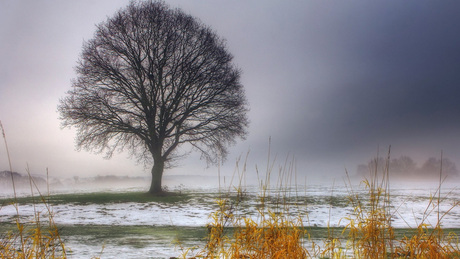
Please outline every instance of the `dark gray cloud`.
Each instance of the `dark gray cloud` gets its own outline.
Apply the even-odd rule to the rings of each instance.
[[[285,125],[292,125],[290,136],[297,137],[286,141],[291,145],[298,145],[300,150],[307,150],[306,144],[314,148],[306,151],[318,152],[319,156],[355,150],[368,146],[375,148],[379,145],[406,145],[406,140],[418,140],[423,136],[429,144],[434,139],[440,139],[441,143],[445,142],[447,133],[455,142],[455,132],[459,129],[458,116],[460,109],[457,86],[460,81],[458,70],[460,52],[458,48],[459,38],[454,28],[460,21],[455,14],[455,6],[421,2],[387,2],[367,4],[361,2],[349,3],[333,8],[331,17],[325,13],[321,32],[304,36],[323,39],[307,47],[319,51],[319,64],[322,68],[319,76],[312,75],[305,79],[303,87],[299,86],[297,94],[305,97],[304,111],[298,113],[295,120],[291,120]]]
[[[283,158],[288,154],[294,154],[302,172],[328,172],[343,173],[344,166],[353,171],[355,165],[371,158],[379,147],[393,146],[394,155],[406,154],[420,160],[438,155],[441,149],[454,161],[460,162],[460,107],[458,86],[460,82],[460,35],[457,28],[460,23],[458,12],[460,4],[454,1],[243,1],[190,1],[172,0],[167,2],[173,7],[179,7],[212,27],[220,35],[227,40],[227,44],[243,74],[242,78],[251,107],[250,115],[251,123],[249,137],[232,148],[228,165],[232,167],[234,158],[250,149],[254,163],[264,163],[270,135],[272,139],[272,152]],[[34,1],[2,1],[0,5],[0,32],[3,39],[0,44],[0,117],[17,149],[14,154],[19,163],[28,162],[43,166],[32,154],[40,149],[40,159],[57,166],[57,171],[77,172],[83,170],[93,173],[103,170],[120,172],[141,170],[123,156],[117,161],[106,162],[97,156],[73,152],[72,131],[60,131],[55,109],[58,100],[70,86],[70,80],[74,75],[72,70],[81,49],[82,40],[92,37],[95,24],[102,21],[116,10],[126,5],[129,1],[82,1],[78,2],[46,1],[39,4]],[[199,173],[206,167],[193,156],[175,172],[187,170]],[[5,167],[4,156],[0,152],[0,166]],[[60,159],[51,159],[55,155]]]

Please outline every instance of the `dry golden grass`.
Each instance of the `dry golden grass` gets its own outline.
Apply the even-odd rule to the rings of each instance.
[[[208,241],[205,249],[198,254],[197,257],[210,258],[305,258],[309,255],[307,250],[301,246],[301,240],[304,236],[305,232],[302,227],[298,227],[299,222],[295,222],[282,214],[267,212],[267,217],[258,222],[248,217],[235,217],[233,213],[228,213],[228,209],[225,201],[219,200],[219,205],[220,209],[211,215],[212,222],[208,226],[209,232]],[[226,226],[230,221],[234,229],[232,237],[225,236]]]
[[[280,191],[275,200],[275,206],[265,206],[268,199],[267,189],[270,185],[270,180],[273,164],[268,163],[265,180],[260,181],[260,193],[256,219],[241,213],[243,203],[246,194],[242,184],[246,169],[246,162],[241,173],[237,169],[238,179],[236,194],[232,196],[230,191],[217,200],[218,209],[211,214],[206,245],[192,257],[188,256],[195,248],[182,249],[182,258],[252,258],[256,259],[273,258],[431,258],[460,258],[460,249],[458,237],[453,233],[444,234],[441,225],[442,218],[460,203],[453,204],[451,209],[443,214],[440,213],[442,174],[442,163],[440,170],[439,187],[435,195],[431,198],[421,221],[413,235],[407,235],[400,239],[396,239],[391,222],[392,216],[397,214],[397,210],[391,211],[389,168],[390,151],[383,172],[379,172],[380,167],[375,159],[375,166],[370,171],[370,177],[362,181],[367,191],[367,197],[359,197],[349,184],[349,201],[355,212],[342,220],[348,221],[342,233],[349,233],[345,240],[335,236],[333,229],[328,227],[328,234],[321,247],[312,241],[303,225],[303,218],[309,215],[292,215],[289,211],[291,205],[285,202],[287,193]],[[45,205],[46,220],[41,219],[41,212],[35,210],[33,222],[21,222],[18,203],[14,202],[17,214],[16,228],[0,236],[0,258],[67,258],[66,249],[53,218],[52,211],[29,174],[31,193],[38,191],[40,203]],[[279,171],[276,186],[279,190],[290,188],[292,181],[296,181],[293,163],[286,163]],[[437,213],[437,223],[433,226],[425,222],[430,213]],[[0,123],[11,171],[11,164],[8,152],[8,147],[3,127]],[[306,241],[310,242],[310,251],[302,245]]]
[[[238,175],[238,187],[234,188],[236,192],[232,197],[229,192],[224,196],[217,200],[218,209],[210,215],[210,223],[207,225],[208,233],[206,245],[196,254],[192,258],[299,258],[306,258],[311,257],[310,253],[302,245],[302,240],[308,236],[302,225],[302,221],[301,217],[295,218],[291,217],[288,212],[289,206],[277,206],[273,209],[265,206],[266,193],[268,188],[272,165],[268,164],[265,182],[261,181],[260,188],[261,192],[256,217],[250,217],[238,212],[242,209],[241,203],[245,200],[245,194],[242,184],[246,168],[246,162],[243,168],[243,172],[235,171]],[[292,173],[282,169],[279,172],[279,176],[277,185],[281,187],[292,178]],[[183,253],[182,258],[189,258],[190,249]],[[283,197],[278,197],[280,202]]]
[[[45,221],[40,217],[41,214],[34,205],[34,219],[30,222],[23,223],[20,219],[19,206],[17,202],[12,203],[16,210],[16,228],[4,234],[0,237],[0,258],[19,258],[23,259],[34,258],[66,258],[66,249],[64,243],[61,239],[58,229],[53,219],[53,214],[44,197],[40,192],[34,180],[31,176],[29,170],[27,170],[29,177],[31,192],[33,196],[34,190],[38,192],[39,196],[40,202],[45,205],[47,217]],[[10,172],[13,172],[5,132],[3,126],[0,121],[0,126],[6,149],[10,168]],[[11,175],[15,201],[16,199],[16,193],[13,175]]]
[[[244,194],[240,184],[237,188],[237,199],[222,198],[217,201],[218,209],[211,214],[206,246],[192,258],[325,258],[460,258],[460,250],[458,237],[452,233],[444,234],[441,225],[442,219],[450,210],[444,214],[440,215],[442,167],[440,169],[440,183],[437,193],[437,197],[433,197],[428,204],[423,218],[426,219],[430,213],[437,213],[438,221],[435,226],[426,224],[424,220],[418,224],[415,234],[396,239],[391,222],[392,218],[398,211],[391,205],[390,194],[389,163],[390,151],[382,173],[376,159],[374,168],[370,168],[370,176],[362,182],[367,192],[366,197],[359,197],[353,189],[349,180],[349,201],[354,210],[352,214],[342,219],[347,222],[346,226],[340,236],[335,236],[332,228],[327,228],[328,234],[321,247],[311,240],[302,223],[302,218],[309,215],[289,216],[289,204],[285,204],[282,196],[275,200],[280,203],[275,206],[279,210],[273,211],[266,208],[265,203],[268,199],[266,192],[268,184],[260,184],[261,193],[257,219],[256,221],[242,213],[238,213],[239,205]],[[285,188],[293,177],[291,165],[289,170],[280,169],[277,188]],[[270,179],[272,166],[267,166],[267,179]],[[304,242],[309,242],[310,251],[303,247]],[[190,258],[187,251],[181,257]],[[456,202],[451,209],[460,204]],[[340,237],[346,234],[346,239]]]
[[[17,220],[17,229],[4,234],[1,238],[0,243],[0,258],[66,258],[65,248],[64,244],[60,238],[58,230],[55,225],[51,224],[48,226],[43,226],[40,222],[37,214],[35,221],[29,227]]]

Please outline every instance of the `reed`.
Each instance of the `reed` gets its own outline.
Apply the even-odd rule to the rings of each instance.
[[[291,217],[289,211],[289,207],[285,201],[287,191],[283,192],[284,187],[288,187],[293,176],[291,166],[288,171],[282,168],[278,171],[278,179],[275,197],[270,197],[270,180],[274,164],[267,163],[267,172],[264,180],[260,180],[260,192],[257,206],[256,214],[251,216],[245,213],[246,192],[243,184],[246,171],[246,159],[240,172],[238,164],[230,184],[236,179],[238,183],[237,187],[232,187],[217,200],[217,209],[210,216],[210,222],[207,226],[208,232],[206,245],[192,257],[197,258],[308,258],[311,254],[301,245],[302,241],[307,235],[306,231],[302,224],[302,217]],[[276,206],[266,206],[266,201],[269,197],[276,201]],[[182,258],[187,258],[191,256],[188,250],[182,254]]]
[[[422,217],[422,221],[418,223],[415,234],[411,236],[406,236],[400,241],[398,246],[395,251],[398,256],[410,258],[460,258],[460,251],[458,236],[453,232],[445,234],[443,228],[441,227],[442,219],[454,208],[460,205],[460,201],[456,201],[446,212],[441,213],[440,206],[444,198],[442,197],[441,190],[442,184],[446,178],[442,176],[442,151],[441,154],[441,163],[439,175],[439,183],[438,188],[435,193],[431,197]],[[437,219],[435,226],[427,222],[427,218],[432,213],[436,213]],[[446,194],[449,195],[450,191]]]
[[[259,192],[256,204],[251,203],[245,184],[247,155],[242,167],[239,167],[239,160],[227,190],[221,191],[216,203],[216,210],[210,214],[207,228],[206,243],[203,247],[185,248],[178,244],[184,258],[338,258],[460,258],[460,247],[458,237],[452,232],[446,233],[442,226],[442,220],[452,209],[460,205],[460,201],[455,202],[447,212],[441,212],[440,206],[449,192],[443,197],[442,184],[445,179],[442,174],[442,163],[439,173],[439,186],[430,199],[420,221],[416,228],[399,237],[395,236],[395,229],[392,225],[392,219],[398,215],[398,207],[391,202],[390,175],[389,171],[390,149],[383,165],[379,159],[375,159],[369,171],[370,175],[361,182],[366,192],[364,196],[355,190],[347,176],[348,200],[354,211],[340,221],[347,223],[340,233],[328,223],[326,237],[320,245],[311,239],[308,226],[304,226],[304,222],[308,222],[308,214],[298,207],[306,205],[297,196],[298,191],[295,159],[286,159],[283,165],[276,170],[274,165],[276,158],[272,160],[269,148],[266,172],[261,176],[256,166],[256,172],[259,182]],[[34,206],[34,219],[28,223],[21,220],[20,207],[22,200],[17,197],[13,179],[14,198],[10,202],[16,210],[15,228],[0,235],[0,258],[67,258],[67,248],[60,236],[51,206],[50,195],[42,195],[28,169],[32,204],[40,203],[45,205],[45,209],[40,211]],[[83,202],[90,197],[93,202],[104,203],[137,201],[144,202],[152,201],[150,197],[146,198],[135,192],[132,196],[112,194],[92,194],[88,196],[71,196],[61,195],[53,198]],[[11,171],[13,171],[4,128],[0,121],[1,129]],[[188,194],[172,198],[160,198],[165,202],[175,202],[189,199]],[[437,221],[432,225],[428,220],[429,216],[435,214]],[[334,194],[332,190],[330,201],[331,210],[334,205]],[[276,183],[271,185],[272,173],[276,179]],[[29,198],[23,202],[31,202]],[[256,208],[255,211],[247,208]]]
[[[14,199],[11,204],[14,206],[17,214],[16,220],[16,229],[3,233],[0,237],[0,258],[19,258],[23,259],[34,258],[66,258],[66,248],[64,243],[59,234],[58,229],[54,221],[52,210],[48,205],[45,197],[39,190],[29,170],[27,168],[32,196],[34,197],[34,190],[38,193],[39,202],[45,205],[45,211],[38,211],[34,205],[34,218],[32,222],[22,222],[20,218],[20,211],[17,199],[13,175],[12,176],[12,181],[14,193]],[[9,153],[7,141],[4,128],[0,121],[0,126],[2,133],[9,162],[10,172],[13,172],[11,160]],[[42,216],[43,212],[45,215],[45,221]]]
[[[441,188],[443,180],[441,164],[438,189],[431,197],[422,216],[422,221],[418,223],[416,229],[400,238],[395,238],[395,230],[391,223],[394,216],[398,214],[397,208],[391,202],[389,164],[390,158],[390,148],[384,165],[379,165],[379,159],[375,159],[371,165],[369,177],[361,181],[367,191],[366,197],[360,197],[353,189],[348,176],[349,201],[354,209],[353,213],[342,220],[348,222],[342,233],[348,233],[345,250],[335,250],[328,247],[323,251],[328,251],[328,258],[344,258],[348,257],[357,258],[458,258],[460,254],[458,237],[452,232],[445,235],[441,226],[443,217],[460,204],[459,202],[454,203],[443,215],[440,211],[440,204],[442,203]],[[428,223],[427,219],[432,213],[436,213],[437,221],[434,225]]]
[[[367,191],[366,199],[362,199],[353,190],[351,183],[349,183],[349,201],[352,205],[354,209],[354,213],[343,219],[348,222],[345,228],[348,232],[347,249],[351,249],[356,257],[361,258],[387,258],[391,255],[394,255],[394,230],[391,224],[391,218],[392,216],[390,198],[390,190],[389,167],[390,152],[389,150],[387,159],[383,168],[383,172],[380,171],[379,159],[374,159],[370,170],[370,174],[369,178],[362,181]]]
[[[390,175],[389,170],[390,148],[383,166],[379,164],[379,159],[375,159],[368,177],[362,181],[366,194],[361,196],[354,189],[348,176],[347,181],[349,203],[355,210],[341,221],[347,223],[340,234],[334,233],[335,228],[327,226],[327,236],[320,246],[311,239],[303,219],[308,218],[307,214],[292,215],[290,208],[299,204],[291,200],[292,180],[296,180],[294,163],[287,163],[279,169],[275,197],[271,197],[269,180],[273,171],[273,164],[268,162],[265,181],[260,181],[260,194],[256,218],[244,212],[244,186],[233,187],[236,192],[228,192],[226,196],[217,200],[218,209],[211,214],[206,245],[196,255],[189,255],[190,250],[183,254],[182,258],[240,258],[460,258],[459,238],[453,233],[444,234],[441,226],[442,218],[455,207],[459,206],[459,202],[453,204],[450,210],[441,215],[439,207],[443,199],[441,193],[442,179],[442,165],[440,171],[440,180],[439,187],[427,206],[422,220],[414,231],[409,231],[397,239],[391,220],[398,214],[397,208],[391,201]],[[431,213],[437,213],[437,223],[433,226],[425,221]],[[245,173],[245,169],[242,173],[238,173],[238,180]],[[307,242],[309,250],[304,247]],[[331,207],[333,201],[331,192]]]

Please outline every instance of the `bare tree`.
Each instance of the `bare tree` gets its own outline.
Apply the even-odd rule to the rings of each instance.
[[[390,172],[394,174],[403,175],[412,175],[416,172],[417,168],[416,164],[411,157],[404,155],[399,158],[392,159],[390,163]]]
[[[129,150],[133,156],[147,163],[153,162],[150,193],[162,193],[161,181],[165,166],[178,157],[178,147],[187,143],[194,149],[200,152],[207,161],[214,162],[220,157],[225,157],[227,146],[235,141],[236,137],[245,138],[248,124],[247,113],[248,107],[240,77],[240,72],[232,62],[233,57],[228,51],[224,41],[215,34],[211,29],[189,15],[178,9],[171,9],[162,2],[145,1],[147,2],[131,2],[127,7],[97,26],[94,38],[86,42],[76,69],[77,77],[73,82],[73,87],[60,102],[58,108],[64,127],[77,127],[77,148],[98,152],[105,152],[108,158],[116,151]]]
[[[430,157],[432,158],[427,159],[420,169],[420,173],[423,175],[430,176],[435,176],[439,175],[440,170],[442,169],[442,174],[445,175],[457,176],[458,174],[458,170],[455,163],[450,160],[451,159],[446,158],[438,159],[434,157]]]

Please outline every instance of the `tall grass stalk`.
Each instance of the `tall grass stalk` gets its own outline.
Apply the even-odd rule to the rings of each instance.
[[[443,200],[441,195],[442,175],[442,166],[440,170],[440,182],[437,190],[430,200],[422,218],[414,232],[409,233],[400,238],[396,238],[392,220],[398,213],[398,207],[392,205],[389,167],[390,149],[385,160],[374,159],[369,176],[361,182],[367,192],[364,196],[355,191],[347,172],[347,187],[350,204],[353,208],[353,213],[342,219],[347,224],[338,236],[328,222],[326,237],[321,247],[311,239],[302,221],[309,216],[305,214],[294,214],[289,210],[293,206],[298,206],[297,196],[293,204],[291,199],[292,180],[296,179],[294,162],[286,162],[279,169],[274,190],[269,184],[273,168],[273,162],[268,162],[265,180],[261,180],[257,166],[256,171],[259,181],[260,197],[256,205],[257,213],[251,216],[245,213],[244,188],[235,187],[236,193],[228,192],[227,196],[217,200],[218,209],[211,214],[206,245],[194,257],[199,258],[387,258],[460,258],[459,240],[453,232],[445,235],[441,227],[442,219],[455,207],[460,205],[458,201],[447,211],[441,214],[440,205]],[[426,220],[431,213],[437,213],[437,223],[433,225],[427,224]],[[238,172],[239,180],[246,172],[246,161],[242,173]],[[332,209],[333,189],[331,199],[330,216]],[[187,258],[189,250],[182,257]],[[296,194],[298,187],[294,185]]]
[[[341,219],[347,223],[339,236],[330,225],[335,181],[333,184],[326,237],[321,247],[312,240],[303,222],[308,221],[308,214],[297,207],[298,213],[292,213],[292,206],[304,206],[297,196],[298,191],[295,159],[286,158],[282,166],[275,172],[276,155],[273,160],[269,148],[267,166],[263,176],[259,175],[259,170],[256,166],[259,189],[257,204],[248,203],[248,194],[246,188],[247,154],[242,168],[238,159],[227,193],[222,193],[219,176],[219,197],[216,202],[217,209],[210,214],[205,247],[182,248],[182,258],[187,258],[197,249],[196,258],[330,258],[460,258],[460,249],[458,237],[453,233],[445,234],[441,224],[444,217],[460,204],[460,200],[456,202],[446,211],[442,213],[440,207],[444,200],[441,191],[442,184],[446,178],[443,174],[442,162],[443,156],[441,151],[441,164],[439,174],[439,184],[435,193],[431,196],[420,221],[412,234],[408,234],[397,240],[391,219],[400,213],[391,202],[390,173],[389,174],[390,148],[383,164],[377,157],[370,169],[370,175],[362,181],[367,192],[364,197],[355,191],[346,171],[349,203],[353,208],[353,213]],[[26,224],[21,219],[13,174],[11,176],[14,194],[13,205],[16,211],[16,229],[0,235],[0,258],[67,258],[65,245],[59,234],[52,210],[45,196],[40,191],[27,165],[31,195],[37,192],[38,202],[46,207],[41,211],[34,205],[34,219]],[[4,127],[0,123],[10,169],[13,173]],[[437,223],[431,224],[427,219],[435,212]],[[271,186],[271,178],[274,172],[277,178],[275,185]],[[251,214],[250,206],[255,206],[256,210]],[[303,245],[308,242],[308,249]]]
[[[440,207],[444,199],[441,194],[441,187],[446,178],[442,174],[442,166],[443,154],[441,151],[441,162],[439,174],[439,184],[435,193],[431,196],[423,214],[421,222],[418,223],[415,234],[411,236],[406,236],[401,240],[399,245],[396,250],[396,255],[409,258],[460,258],[460,250],[459,241],[457,235],[452,232],[445,235],[441,224],[443,219],[451,210],[460,205],[460,201],[456,201],[446,212],[442,213]],[[436,213],[437,220],[434,225],[426,221],[432,213]],[[450,191],[447,196],[451,194]]]
[[[394,230],[391,224],[391,220],[392,216],[390,202],[389,167],[390,149],[382,172],[382,167],[378,158],[374,159],[371,165],[369,178],[362,181],[367,192],[366,200],[358,196],[353,190],[350,183],[349,196],[349,201],[352,205],[354,209],[354,213],[343,219],[348,222],[344,230],[348,232],[347,249],[351,249],[355,257],[360,258],[386,258],[394,254]]]
[[[218,209],[210,215],[210,222],[207,226],[208,232],[206,245],[194,256],[198,258],[307,258],[312,255],[301,245],[306,233],[300,216],[290,216],[288,200],[290,193],[290,187],[294,178],[294,163],[285,162],[284,166],[279,168],[275,190],[279,190],[274,197],[270,197],[271,188],[270,183],[271,174],[274,167],[271,161],[267,163],[267,171],[263,181],[259,178],[260,190],[255,216],[244,213],[246,205],[246,191],[242,185],[247,168],[247,160],[245,160],[241,171],[239,165],[233,176],[239,178],[239,186],[230,188],[235,192],[229,192],[216,201]],[[275,201],[274,206],[265,206],[268,198]],[[182,256],[187,258],[189,249]],[[255,172],[260,176],[257,167]]]
[[[0,258],[19,258],[23,259],[34,258],[66,258],[66,249],[53,218],[53,214],[44,197],[40,192],[38,187],[30,173],[28,166],[26,171],[28,172],[31,194],[34,198],[34,189],[38,192],[41,203],[45,205],[47,216],[48,224],[44,224],[41,215],[42,212],[37,210],[34,201],[34,220],[28,224],[22,222],[20,216],[19,206],[17,202],[17,197],[13,174],[12,165],[7,142],[5,131],[3,126],[0,121],[0,128],[1,128],[9,164],[14,196],[14,202],[12,203],[17,213],[15,221],[16,223],[16,229],[0,235]]]

